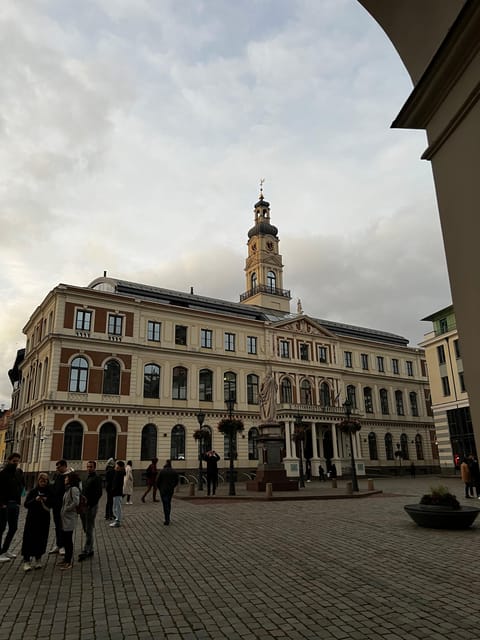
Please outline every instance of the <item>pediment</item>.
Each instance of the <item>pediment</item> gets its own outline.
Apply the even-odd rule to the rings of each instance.
[[[282,328],[296,333],[313,336],[321,336],[330,338],[334,338],[337,336],[320,325],[314,320],[308,316],[303,315],[299,315],[293,319],[283,320],[275,323],[275,328]]]

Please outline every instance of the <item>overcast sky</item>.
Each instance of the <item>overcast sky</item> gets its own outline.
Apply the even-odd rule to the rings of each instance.
[[[246,288],[244,273],[248,229],[252,226],[260,179],[265,178],[264,193],[271,206],[271,221],[279,228],[280,251],[284,259],[284,287],[292,290],[292,312],[299,297],[307,315],[403,334],[414,347],[431,326],[419,319],[449,304],[451,300],[430,164],[419,159],[427,144],[424,132],[388,128],[412,89],[410,80],[388,39],[356,0],[2,0],[0,7],[0,207],[2,241],[0,279],[3,312],[0,327],[0,401],[10,407],[10,385],[7,375],[17,349],[24,346],[23,328],[35,306],[60,282],[84,286],[106,270],[110,276],[170,288],[236,301]]]

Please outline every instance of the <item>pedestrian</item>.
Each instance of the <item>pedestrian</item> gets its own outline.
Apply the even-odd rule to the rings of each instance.
[[[63,561],[59,563],[60,570],[70,570],[73,566],[73,536],[77,521],[77,508],[80,502],[80,478],[78,474],[72,471],[64,475],[65,491],[63,496],[61,513],[62,531],[62,539],[65,552]]]
[[[105,474],[105,486],[107,498],[106,501],[105,516],[105,520],[114,520],[113,511],[113,497],[112,493],[113,481],[115,474],[115,462],[113,458],[109,458],[106,465]]]
[[[25,572],[42,568],[41,556],[46,552],[51,518],[50,512],[53,502],[53,494],[49,482],[48,474],[44,473],[39,473],[36,486],[27,494],[24,502],[24,506],[27,510],[27,514],[24,527],[21,553],[23,557],[24,563],[23,568]]]
[[[65,475],[69,472],[67,460],[61,459],[56,462],[56,471],[53,479],[52,494],[52,511],[55,528],[55,544],[49,552],[51,554],[64,554],[64,547],[62,537],[62,530],[61,513],[63,501],[63,497],[65,492]]]
[[[319,465],[319,480],[322,481],[326,481],[327,479],[325,472],[322,465]]]
[[[157,481],[158,467],[157,469],[158,458],[154,457],[152,460],[146,471],[146,478],[147,488],[144,493],[141,499],[143,503],[145,503],[145,499],[151,490],[153,490],[153,501],[158,503],[158,499],[156,498],[157,492]]]
[[[480,469],[479,464],[477,460],[473,454],[470,454],[468,458],[468,463],[470,475],[470,483],[471,494],[473,498],[473,489],[475,488],[477,498],[480,499]]]
[[[164,525],[170,525],[171,504],[175,487],[176,487],[179,481],[179,474],[172,468],[170,460],[167,460],[163,468],[158,475],[157,484],[160,493],[164,514]]]
[[[133,477],[133,469],[132,460],[128,460],[125,469],[125,474],[123,492],[126,496],[126,505],[132,505],[133,503],[132,497],[133,497],[134,478]]]
[[[125,474],[125,463],[118,459],[115,466],[115,473],[112,486],[113,508],[114,521],[110,523],[110,527],[120,527],[122,520],[122,508],[123,490]]]
[[[20,454],[13,453],[8,456],[6,465],[0,473],[0,562],[6,562],[10,561],[16,557],[15,553],[9,551],[10,546],[18,527],[19,510],[22,494],[25,488],[25,484],[22,470],[17,467],[20,461]],[[8,524],[8,532],[3,540],[3,535]]]
[[[218,483],[218,461],[220,460],[220,456],[218,454],[215,450],[211,450],[204,453],[203,459],[206,463],[207,491],[207,496],[215,495],[216,490]]]
[[[471,482],[471,478],[470,471],[467,458],[463,457],[460,467],[461,478],[464,483],[465,491],[465,498],[473,498],[473,488]]]
[[[337,472],[335,463],[332,463],[331,466],[331,473],[330,477],[333,479],[336,479],[337,477]]]
[[[77,559],[81,561],[93,556],[94,552],[93,547],[93,542],[95,525],[95,521],[97,514],[99,501],[102,495],[102,483],[101,479],[96,472],[96,461],[91,460],[87,462],[87,471],[88,475],[83,484],[83,490],[82,492],[86,499],[87,503],[86,511],[80,513],[80,518],[82,523],[82,527],[85,534],[85,543],[82,550]]]
[[[415,478],[416,476],[416,468],[414,463],[413,460],[410,466],[410,473],[412,478]]]

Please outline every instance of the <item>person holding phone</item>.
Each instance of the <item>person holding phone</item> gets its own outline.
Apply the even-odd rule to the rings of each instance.
[[[41,557],[46,551],[49,533],[50,523],[50,512],[53,502],[53,497],[49,482],[49,476],[45,473],[39,473],[36,486],[27,494],[24,502],[24,506],[27,510],[27,514],[24,527],[21,553],[24,561],[23,568],[25,572],[42,568]]]

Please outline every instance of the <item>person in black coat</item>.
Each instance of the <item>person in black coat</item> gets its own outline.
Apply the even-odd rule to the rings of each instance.
[[[22,548],[21,552],[24,560],[23,570],[27,572],[33,569],[39,569],[42,567],[41,558],[46,551],[49,533],[50,523],[50,511],[53,501],[52,489],[49,485],[49,479],[47,473],[40,473],[37,480],[37,484],[27,495],[24,502],[24,506],[27,510],[27,514],[24,527],[23,535]]]
[[[86,499],[87,503],[87,507],[85,513],[80,513],[80,517],[85,535],[85,543],[82,551],[79,555],[78,560],[82,561],[94,555],[93,544],[95,523],[98,507],[98,503],[102,495],[103,488],[101,479],[96,472],[96,461],[91,460],[87,462],[87,470],[88,474],[83,484],[82,492]]]
[[[25,487],[23,472],[18,467],[20,460],[20,455],[17,453],[13,453],[8,456],[7,463],[0,473],[0,562],[9,562],[17,556],[8,550],[18,527],[19,512],[22,493]],[[3,539],[3,535],[8,525],[8,531]]]
[[[113,458],[110,458],[107,462],[105,473],[105,486],[107,498],[106,500],[105,515],[105,520],[114,520],[113,509],[113,496],[112,492],[113,482],[115,475],[115,462]]]
[[[157,487],[158,487],[162,503],[164,514],[164,525],[170,525],[171,504],[175,487],[176,487],[179,481],[179,474],[172,468],[170,460],[167,460],[163,468],[159,473],[157,479]]]
[[[211,494],[215,495],[216,490],[218,482],[218,462],[220,459],[220,457],[215,450],[210,450],[204,454],[203,459],[206,463],[207,468],[206,472],[207,480],[207,495],[210,496]]]
[[[52,510],[55,527],[55,535],[56,541],[49,554],[64,553],[63,544],[62,533],[61,512],[65,490],[65,475],[69,473],[68,463],[64,458],[56,462],[56,472],[54,476],[53,485],[51,486],[52,494]]]

